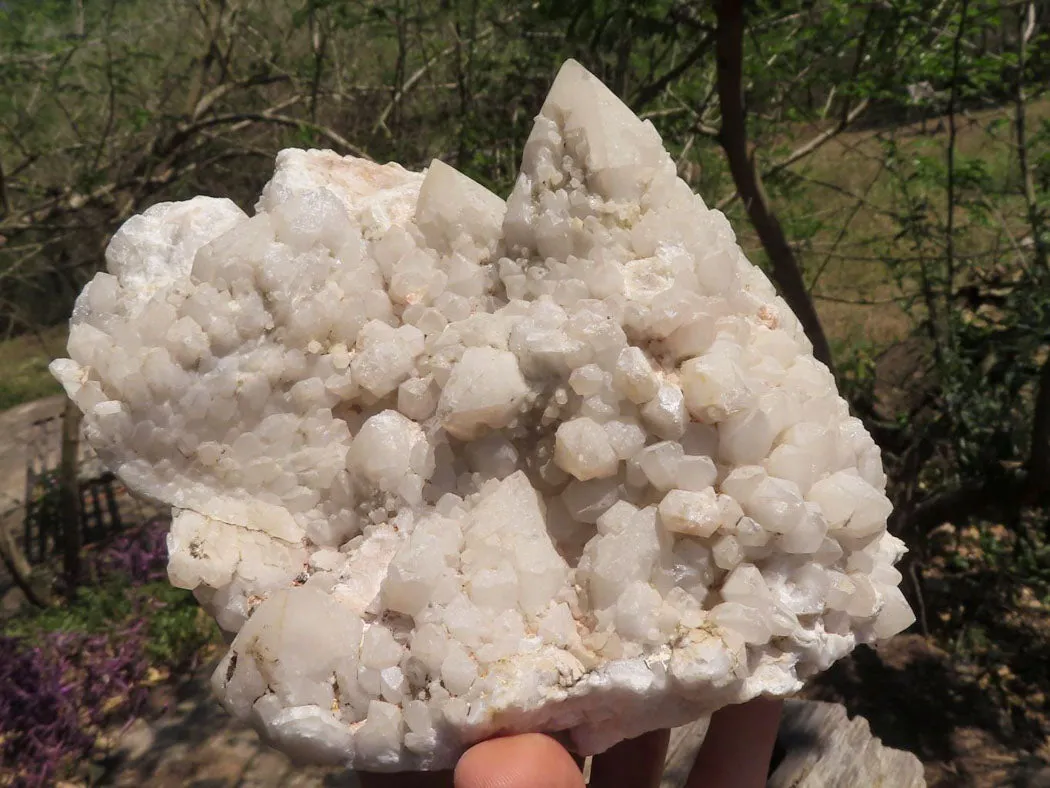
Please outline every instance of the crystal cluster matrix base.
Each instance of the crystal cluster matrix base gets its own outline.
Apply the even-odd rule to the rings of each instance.
[[[88,284],[74,308],[67,358],[51,367],[84,414],[90,441],[129,487],[172,506],[169,578],[196,596],[233,640],[212,681],[222,705],[297,759],[379,770],[448,768],[468,744],[496,733],[561,730],[579,753],[590,754],[653,728],[677,725],[756,695],[785,696],[859,644],[891,636],[913,621],[895,565],[905,549],[885,528],[890,511],[879,449],[843,401],[791,312],[762,272],[744,258],[729,223],[680,180],[658,133],[572,60],[560,70],[524,149],[520,175],[507,202],[437,160],[423,174],[325,151],[283,150],[251,217],[228,200],[203,197],[155,206],[125,222],[106,251],[107,268]]]

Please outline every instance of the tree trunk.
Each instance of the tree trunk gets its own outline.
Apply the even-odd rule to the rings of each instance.
[[[78,451],[81,416],[80,409],[67,397],[63,418],[60,473],[59,483],[60,487],[62,540],[63,544],[63,570],[67,595],[73,595],[80,581],[81,524]]]
[[[85,34],[85,24],[83,0],[74,0],[75,20],[75,34],[78,39],[82,39]]]
[[[722,118],[719,140],[725,152],[736,188],[742,199],[750,219],[770,260],[773,276],[781,294],[798,318],[813,346],[814,356],[834,372],[830,347],[817,313],[807,290],[795,256],[763,188],[756,163],[748,148],[742,78],[744,19],[742,0],[720,0],[715,6],[718,23],[716,44],[717,66],[717,86]]]
[[[1026,502],[1033,505],[1046,493],[1050,482],[1050,356],[1042,364],[1034,407],[1034,415],[1031,436],[1031,445],[1027,471]]]
[[[1029,141],[1027,131],[1027,98],[1025,86],[1025,70],[1027,62],[1027,43],[1035,31],[1036,22],[1034,4],[1029,2],[1019,17],[1017,53],[1017,78],[1015,86],[1015,127],[1016,143],[1023,195],[1025,199],[1029,224],[1032,234],[1036,259],[1044,273],[1050,271],[1050,255],[1044,230],[1044,219],[1037,197],[1033,172],[1029,159]]]

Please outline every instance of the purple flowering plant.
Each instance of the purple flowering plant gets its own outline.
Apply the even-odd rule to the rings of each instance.
[[[190,668],[214,639],[214,625],[202,615],[191,593],[172,588],[165,580],[167,523],[154,520],[113,540],[85,557],[86,575],[95,581],[79,589],[73,601],[4,621],[4,634],[0,636],[0,787],[35,788],[50,785],[99,750],[101,735],[131,721],[146,710],[150,687],[159,677],[175,675]]]

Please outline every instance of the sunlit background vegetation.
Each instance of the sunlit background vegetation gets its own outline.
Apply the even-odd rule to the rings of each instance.
[[[933,784],[1000,784],[1025,763],[1050,759],[1046,696],[1050,686],[1050,555],[1047,510],[1050,488],[1050,70],[1048,0],[765,0],[746,4],[735,48],[732,4],[680,0],[1,0],[0,19],[0,409],[58,392],[45,367],[61,351],[73,297],[102,264],[106,241],[121,222],[152,204],[202,193],[230,197],[248,211],[282,146],[321,147],[420,169],[439,157],[502,195],[509,193],[530,124],[561,61],[576,57],[660,131],[684,178],[710,205],[726,210],[750,259],[767,268],[795,310],[815,309],[810,336],[834,366],[840,387],[882,447],[896,510],[890,527],[906,540],[905,589],[920,615],[907,653],[859,657],[828,675],[811,691],[865,712],[886,741],[920,754]],[[193,601],[159,593],[160,609],[123,599],[114,619],[134,625],[142,666],[130,671],[129,687],[192,662],[210,640],[188,616]],[[92,624],[118,577],[141,587],[118,568],[56,606],[12,617],[0,649],[33,653],[46,674],[50,632],[106,633]],[[74,729],[85,734],[54,758],[52,774],[75,773],[76,759],[98,747],[101,718]],[[0,754],[13,770],[12,714],[0,696]],[[977,756],[961,756],[957,730],[978,731]],[[162,630],[148,624],[159,609],[179,612]],[[17,676],[0,666],[0,695]]]

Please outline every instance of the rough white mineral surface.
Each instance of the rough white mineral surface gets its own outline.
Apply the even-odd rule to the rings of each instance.
[[[124,224],[107,250],[108,269],[86,287],[73,315],[68,358],[51,367],[84,412],[91,441],[130,487],[173,506],[169,571],[173,584],[190,589],[234,638],[212,682],[225,707],[295,757],[370,769],[447,768],[469,743],[501,731],[564,731],[580,753],[594,753],[652,728],[676,725],[759,694],[785,696],[858,644],[893,635],[913,621],[894,567],[904,546],[884,529],[889,511],[879,450],[839,396],[827,368],[815,360],[798,322],[761,271],[746,261],[723,214],[711,209],[682,182],[658,135],[577,63],[562,68],[525,147],[520,177],[507,203],[439,161],[422,174],[323,151],[285,150],[251,217],[227,200],[204,198],[158,205]]]

